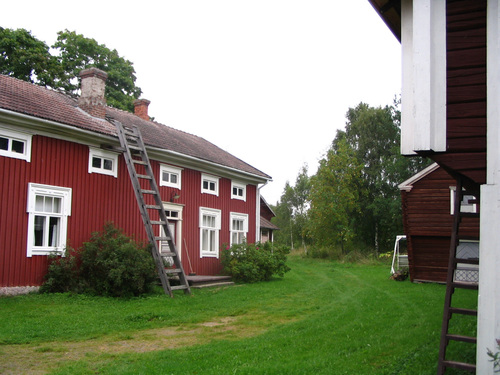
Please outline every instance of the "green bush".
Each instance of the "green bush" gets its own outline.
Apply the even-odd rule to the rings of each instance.
[[[112,224],[108,223],[104,227],[104,231],[91,234],[90,242],[85,242],[80,250],[67,252],[67,256],[56,260],[51,263],[44,283],[41,289],[42,292],[65,292],[86,293],[95,295],[119,297],[130,297],[150,292],[157,277],[154,261],[147,247],[139,245]]]
[[[291,269],[286,265],[287,255],[289,252],[289,248],[285,246],[277,246],[268,242],[264,244],[251,244],[245,243],[226,247],[222,253],[222,257],[223,272],[232,276],[235,281],[248,282],[268,281],[275,275],[282,277]]]

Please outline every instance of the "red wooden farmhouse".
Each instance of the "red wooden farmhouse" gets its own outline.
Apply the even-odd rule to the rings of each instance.
[[[488,350],[497,351],[497,341],[500,337],[500,113],[500,0],[368,0],[402,45],[402,109],[401,142],[403,154],[428,156],[456,180],[456,191],[459,199],[455,199],[453,223],[450,227],[451,236],[440,351],[438,362],[438,374],[444,373],[447,368],[458,368],[482,374],[494,374],[494,364],[489,361]],[[474,260],[457,259],[455,251],[461,235],[461,219],[480,213],[479,260],[479,284],[460,282],[454,279],[454,271],[458,264],[473,264]],[[455,342],[476,344],[476,364],[449,359],[446,354],[448,343]],[[449,320],[456,315],[477,316],[477,338],[450,332]],[[479,293],[477,311],[454,305],[453,294],[461,288],[478,289]],[[474,196],[477,213],[460,211],[462,194]],[[430,213],[431,207],[422,205],[421,214]]]
[[[169,223],[169,227],[185,272],[201,275],[216,275],[221,271],[220,250],[223,245],[246,240],[250,242],[260,241],[260,188],[272,178],[204,139],[150,120],[147,100],[137,100],[134,114],[106,106],[104,96],[106,73],[92,68],[81,73],[81,97],[75,99],[61,93],[0,74],[0,193],[2,204],[0,215],[0,286],[40,286],[47,269],[49,253],[62,253],[67,245],[77,248],[90,238],[91,233],[102,229],[106,222],[111,222],[139,240],[147,240],[146,234],[117,135],[116,121],[127,127],[137,127],[142,135]]]

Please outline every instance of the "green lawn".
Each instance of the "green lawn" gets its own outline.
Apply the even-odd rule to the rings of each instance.
[[[417,374],[435,374],[436,369],[445,285],[390,281],[388,265],[356,265],[307,259],[291,256],[288,263],[292,269],[284,278],[262,283],[240,285],[219,289],[193,290],[192,296],[186,296],[181,292],[171,299],[161,294],[127,300],[65,295],[32,295],[0,298],[0,373],[107,374]],[[462,305],[473,305],[478,293],[466,291],[459,296]],[[452,349],[459,355],[474,359],[474,347]],[[474,330],[474,322],[453,322],[463,328]]]

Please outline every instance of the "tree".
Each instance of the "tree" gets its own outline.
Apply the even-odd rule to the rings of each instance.
[[[0,27],[0,74],[8,75],[19,79],[44,86],[54,87],[55,77],[58,73],[57,68],[57,60],[50,54],[48,46],[43,42],[38,40],[28,31],[24,29],[20,29],[14,30]]]
[[[103,44],[99,44],[96,40],[84,37],[84,36],[73,31],[66,30],[58,32],[58,37],[56,42],[53,46],[58,52],[57,60],[62,69],[62,73],[59,77],[58,86],[63,88],[67,92],[76,94],[79,88],[78,81],[74,79],[76,78],[81,70],[91,67],[95,67],[108,73],[108,78],[106,82],[106,96],[107,104],[114,107],[129,111],[133,111],[133,101],[139,97],[141,93],[141,89],[135,85],[136,78],[135,71],[131,62],[119,56],[117,50],[111,50]]]
[[[276,218],[274,221],[281,229],[276,236],[276,241],[285,244],[289,244],[293,250],[295,242],[300,241],[305,250],[307,242],[305,229],[307,222],[309,204],[310,178],[308,175],[308,166],[304,165],[297,176],[295,184],[293,187],[287,181],[279,203],[275,208]]]
[[[340,245],[343,253],[345,244],[354,234],[353,217],[359,210],[360,190],[362,167],[355,155],[355,150],[343,139],[338,139],[335,146],[330,149],[325,157],[321,161],[316,175],[311,178],[311,207],[309,213],[309,230],[316,246],[335,246]]]
[[[355,230],[358,240],[370,247],[374,247],[377,253],[380,247],[388,248],[393,240],[396,234],[401,233],[402,229],[400,194],[397,185],[422,169],[428,162],[421,158],[405,158],[400,153],[400,112],[395,101],[395,106],[371,107],[364,103],[348,110],[345,131],[339,131],[333,143],[333,147],[337,149],[340,142],[345,142],[351,147],[358,162],[362,167],[361,175],[362,179],[360,200],[359,204],[362,210],[355,214]]]
[[[81,70],[91,67],[96,67],[104,71],[108,74],[105,93],[107,104],[113,107],[129,111],[134,111],[133,101],[139,97],[142,91],[136,84],[135,71],[131,62],[119,56],[117,50],[111,50],[103,44],[72,31],[67,30],[59,32],[56,43],[52,46],[53,56],[48,46],[43,42],[38,40],[25,29],[19,29],[15,30],[0,28],[0,73],[40,85],[58,89],[62,89],[71,95],[77,95],[79,87],[78,75]]]

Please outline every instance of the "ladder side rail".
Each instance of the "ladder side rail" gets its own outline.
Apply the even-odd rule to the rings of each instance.
[[[446,289],[441,334],[438,362],[438,369],[437,374],[441,375],[445,373],[446,349],[448,344],[448,340],[447,336],[449,327],[451,300],[452,302],[452,296],[454,292],[453,281],[455,266],[455,255],[458,242],[458,234],[461,218],[460,214],[462,195],[462,181],[459,177],[457,180],[457,185],[454,193],[455,197],[454,204],[454,214],[453,227],[451,235],[450,247],[449,251],[448,270],[446,284]]]
[[[159,254],[159,250],[152,231],[151,224],[151,220],[142,195],[140,183],[139,183],[135,166],[133,165],[132,158],[124,130],[123,126],[120,122],[113,120],[113,122],[117,128],[121,146],[125,149],[123,153],[127,168],[131,177],[133,188],[145,228],[149,241],[152,247],[151,250],[152,255],[155,262],[162,286],[166,294],[173,296],[172,292],[165,269],[163,265],[163,261]]]

